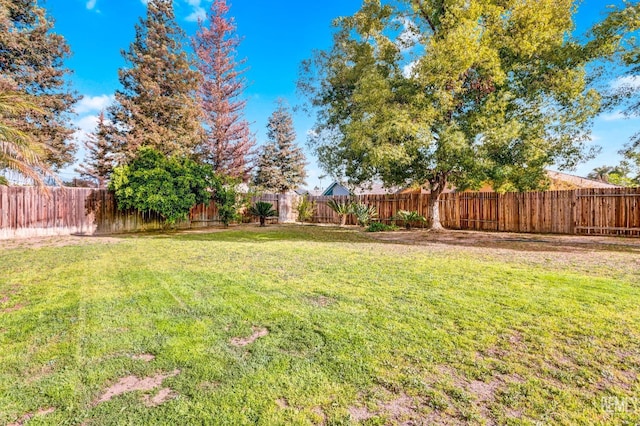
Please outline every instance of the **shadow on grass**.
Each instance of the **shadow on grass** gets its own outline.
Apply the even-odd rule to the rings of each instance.
[[[243,243],[264,243],[286,241],[361,244],[390,244],[414,246],[425,246],[434,245],[448,247],[466,247],[496,249],[504,249],[522,252],[583,252],[587,251],[633,253],[640,253],[640,239],[629,237],[606,237],[503,233],[493,232],[448,230],[443,232],[433,232],[418,230],[372,233],[363,232],[362,228],[330,226],[289,224],[291,225],[272,225],[265,227],[250,225],[183,230],[115,235],[110,237],[125,239],[137,238],[170,239],[177,241],[209,241]]]

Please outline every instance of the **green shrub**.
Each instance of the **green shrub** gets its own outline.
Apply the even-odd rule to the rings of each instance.
[[[228,227],[229,223],[240,219],[239,209],[243,206],[244,202],[242,194],[238,193],[237,188],[238,181],[228,178],[217,178],[213,184],[213,199],[218,210],[218,217],[225,227]]]
[[[312,218],[316,208],[316,202],[310,200],[308,196],[304,196],[299,201],[297,205],[296,204],[296,209],[298,214],[297,221],[303,223],[307,221]]]
[[[352,211],[356,217],[357,221],[360,226],[368,226],[371,221],[376,219],[378,215],[377,209],[375,206],[371,206],[361,203],[353,204]]]
[[[381,222],[371,222],[365,231],[368,232],[380,232],[395,231],[399,228],[393,225],[388,225]]]
[[[249,212],[250,214],[259,218],[261,227],[264,227],[266,222],[266,218],[273,217],[277,217],[278,213],[272,209],[272,203],[257,201],[255,205],[250,207]]]
[[[397,220],[403,221],[406,229],[410,229],[413,223],[421,223],[426,222],[425,217],[419,214],[415,211],[398,210],[394,219]]]
[[[353,212],[353,203],[349,201],[337,201],[332,199],[327,202],[327,206],[339,215],[340,219],[340,226],[345,226],[346,224],[347,216]]]
[[[152,148],[144,147],[139,150],[137,156],[128,164],[115,167],[109,189],[114,191],[119,210],[132,209],[157,212],[170,225],[175,224],[178,220],[187,218],[191,208],[197,204],[210,202],[211,195],[208,189],[212,187],[214,179],[211,166],[197,164],[188,158],[180,157],[167,157]]]

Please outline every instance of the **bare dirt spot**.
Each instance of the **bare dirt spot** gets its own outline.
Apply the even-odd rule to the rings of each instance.
[[[132,354],[131,359],[136,360],[138,360],[146,362],[150,362],[154,360],[155,358],[155,356],[151,354],[145,354],[139,354],[133,355]]]
[[[220,387],[220,383],[218,382],[205,381],[198,384],[198,389],[206,391],[213,391]]]
[[[148,407],[155,407],[160,405],[174,398],[178,395],[169,388],[163,388],[155,396],[145,395],[143,398],[144,404]]]
[[[315,296],[311,296],[307,297],[307,301],[312,305],[314,306],[323,308],[331,305],[335,303],[336,302],[334,298],[329,297],[321,295],[313,295]]]
[[[70,235],[72,236],[39,237],[5,240],[0,240],[0,250],[7,249],[33,249],[49,247],[59,247],[83,245],[98,244],[116,244],[122,242],[122,239],[111,237]]]
[[[284,409],[288,408],[289,406],[289,404],[286,398],[280,398],[275,401],[279,408]]]
[[[10,423],[6,426],[21,426],[28,422],[32,419],[37,416],[44,416],[53,413],[56,409],[52,407],[40,409],[35,413],[27,413],[22,416],[18,421],[13,423]]]
[[[349,407],[348,410],[351,420],[357,422],[361,422],[369,419],[375,416],[375,413],[370,412],[366,407]]]
[[[9,313],[13,312],[18,311],[24,308],[24,305],[19,303],[11,307],[2,309],[0,311],[2,313]]]
[[[324,411],[321,407],[315,407],[311,409],[311,412],[316,416],[318,420],[317,424],[322,426],[326,424],[327,419],[326,415]]]
[[[135,376],[128,376],[121,379],[115,384],[108,388],[102,396],[95,401],[95,405],[108,401],[117,396],[128,392],[139,391],[150,391],[160,387],[162,383],[166,378],[173,377],[179,374],[180,370],[177,369],[172,372],[165,374],[157,374],[156,376],[143,378],[139,378]]]
[[[587,273],[636,279],[640,274],[640,238],[626,237],[552,235],[548,234],[525,234],[490,232],[449,230],[444,232],[430,232],[422,230],[368,233],[367,237],[371,239],[396,244],[411,250],[411,246],[428,248],[432,253],[469,253],[479,259],[494,260],[498,257],[506,262],[512,262],[516,264],[540,265],[563,270],[574,270]]]
[[[245,338],[237,337],[231,339],[231,345],[238,347],[243,347],[248,345],[254,342],[259,338],[267,336],[269,332],[266,328],[262,328],[253,326],[253,334],[250,336]]]

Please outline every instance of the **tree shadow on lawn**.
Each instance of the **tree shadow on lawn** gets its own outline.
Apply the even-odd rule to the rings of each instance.
[[[362,228],[312,225],[275,225],[264,227],[242,225],[229,228],[208,228],[159,234],[146,234],[145,237],[175,239],[181,241],[212,241],[242,243],[264,243],[286,241],[375,244],[396,244],[414,246],[468,247],[473,248],[502,249],[524,252],[618,252],[626,254],[640,254],[640,238],[628,237],[578,236],[547,234],[527,234],[449,230],[442,232],[433,232],[419,229],[372,233],[364,232]],[[125,237],[141,236],[137,234]]]

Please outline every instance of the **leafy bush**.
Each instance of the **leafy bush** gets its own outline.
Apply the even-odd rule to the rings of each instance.
[[[371,221],[376,219],[378,215],[377,209],[375,206],[371,206],[361,203],[356,203],[358,204],[353,204],[352,209],[353,214],[356,216],[357,221],[360,226],[367,226]]]
[[[419,214],[415,211],[399,210],[396,214],[395,219],[398,220],[403,221],[406,229],[410,229],[413,222],[414,223],[421,223],[426,222],[425,217]]]
[[[353,212],[353,203],[348,201],[337,201],[332,199],[327,202],[327,206],[339,215],[340,219],[340,226],[345,226],[346,224],[347,216]]]
[[[316,202],[310,200],[308,196],[304,196],[298,203],[296,208],[298,215],[297,221],[304,223],[313,217],[314,212],[316,208]]]
[[[225,225],[223,226],[228,227],[229,223],[240,219],[239,211],[245,201],[240,193],[238,193],[237,188],[238,181],[228,178],[219,178],[214,180],[213,185],[214,192],[213,195],[213,199],[218,209],[218,214],[220,221]]]
[[[369,224],[370,225],[366,228],[366,232],[377,232],[394,231],[398,229],[399,228],[393,225],[388,225],[381,222],[373,222]]]
[[[161,153],[151,148],[140,148],[137,157],[128,164],[116,167],[113,173],[109,188],[114,191],[119,210],[133,209],[156,212],[164,218],[167,224],[175,224],[177,220],[187,218],[190,210],[194,205],[209,202],[211,195],[207,188],[212,187],[213,173],[210,166],[200,165],[189,159],[180,157],[166,157]]]
[[[249,212],[251,215],[259,217],[261,227],[265,227],[266,218],[273,217],[277,217],[278,213],[272,209],[272,204],[267,202],[263,202],[259,201],[254,205],[250,207]]]

